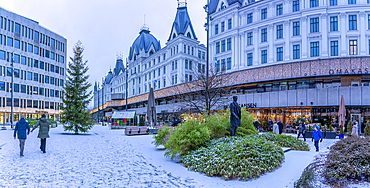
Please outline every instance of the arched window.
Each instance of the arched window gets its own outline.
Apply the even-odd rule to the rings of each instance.
[[[134,55],[134,61],[136,61],[136,55]]]
[[[152,49],[149,53],[149,55],[153,55],[154,53]]]
[[[226,7],[223,1],[221,5],[221,10],[225,9]]]
[[[174,32],[173,37],[173,39],[176,38],[176,34]]]
[[[191,35],[188,31],[187,36],[187,37],[191,38]]]

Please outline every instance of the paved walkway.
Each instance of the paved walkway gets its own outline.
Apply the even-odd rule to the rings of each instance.
[[[290,151],[285,154],[285,161],[280,168],[257,179],[246,182],[236,180],[226,181],[217,177],[208,177],[203,174],[187,170],[181,163],[177,163],[163,156],[165,151],[152,145],[153,135],[137,136],[125,136],[122,130],[112,130],[98,125],[87,135],[66,135],[61,127],[50,130],[51,139],[47,139],[47,153],[43,155],[39,148],[40,141],[36,138],[38,129],[30,135],[26,142],[25,158],[19,158],[19,147],[18,140],[13,139],[11,130],[0,131],[0,146],[3,145],[0,151],[0,187],[75,187],[79,186],[88,187],[202,187],[293,187],[294,182],[299,178],[303,170],[313,159],[316,154],[312,142],[308,142],[311,152]],[[325,140],[320,145],[321,149],[320,153],[327,151],[327,147],[333,144],[334,140]]]

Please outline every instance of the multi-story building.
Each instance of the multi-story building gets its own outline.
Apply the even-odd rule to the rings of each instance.
[[[219,71],[224,70],[232,75],[240,78],[238,83],[234,83],[234,93],[240,95],[240,103],[250,108],[260,116],[268,115],[273,118],[281,119],[290,124],[298,117],[306,118],[311,121],[322,119],[337,123],[338,107],[342,95],[347,107],[347,119],[354,119],[363,123],[370,119],[370,98],[368,94],[370,90],[369,84],[370,46],[370,5],[368,0],[287,0],[283,1],[275,0],[211,0],[209,5],[211,30],[209,43],[210,51],[210,59],[217,59],[214,63]]]
[[[127,60],[128,66],[127,72],[128,76],[128,97],[131,98],[141,96],[148,93],[152,87],[156,92],[175,85],[177,85],[195,80],[195,75],[197,71],[205,71],[206,57],[206,47],[198,41],[189,16],[186,3],[180,3],[165,47],[161,48],[160,41],[155,38],[150,32],[148,26],[144,25],[141,29],[138,36],[134,41],[129,50],[129,55]],[[94,108],[98,108],[98,97],[100,106],[111,100],[120,100],[126,98],[126,73],[123,67],[122,59],[118,59],[113,73],[111,70],[103,80],[103,84],[100,90],[96,84],[94,92]],[[140,104],[136,107],[141,109],[136,112],[144,114],[145,104]],[[123,104],[120,108],[124,109]]]
[[[66,77],[65,73],[66,69],[66,48],[67,40],[63,37],[39,25],[38,22],[6,10],[0,7],[0,124],[11,122],[11,109],[12,103],[11,92],[13,92],[14,121],[18,121],[20,116],[23,115],[27,118],[38,118],[43,114],[47,114],[48,118],[59,119],[60,110],[59,105],[62,105],[62,87],[65,81]],[[13,80],[13,88],[12,85],[12,75],[14,75]]]

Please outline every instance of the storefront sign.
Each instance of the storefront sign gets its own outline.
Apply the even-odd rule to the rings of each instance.
[[[245,104],[243,104],[239,105],[242,107],[249,108],[256,108],[257,107],[257,103],[249,103]]]
[[[335,69],[337,70],[331,69],[329,71],[329,75],[340,74],[369,74],[369,72],[368,68],[363,68],[365,69],[358,68],[360,69]]]

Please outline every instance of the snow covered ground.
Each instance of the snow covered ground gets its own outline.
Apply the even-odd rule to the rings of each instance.
[[[210,187],[214,188],[221,187],[293,187],[293,183],[300,177],[302,171],[313,159],[315,155],[312,142],[308,142],[311,148],[310,152],[291,151],[287,152],[285,161],[280,168],[257,179],[246,182],[236,180],[226,181],[217,177],[208,177],[202,174],[189,171],[180,164],[163,157],[165,151],[152,145],[153,136],[149,135],[141,136],[125,136],[122,130],[110,130],[97,124],[87,135],[72,135],[65,132],[61,126],[50,131],[50,137],[47,141],[45,155],[40,150],[40,141],[37,137],[38,130],[30,134],[26,142],[23,159],[19,157],[19,141],[13,139],[13,130],[0,130],[0,187]],[[334,140],[325,140],[321,145],[321,152],[327,151],[327,147],[333,144]]]

